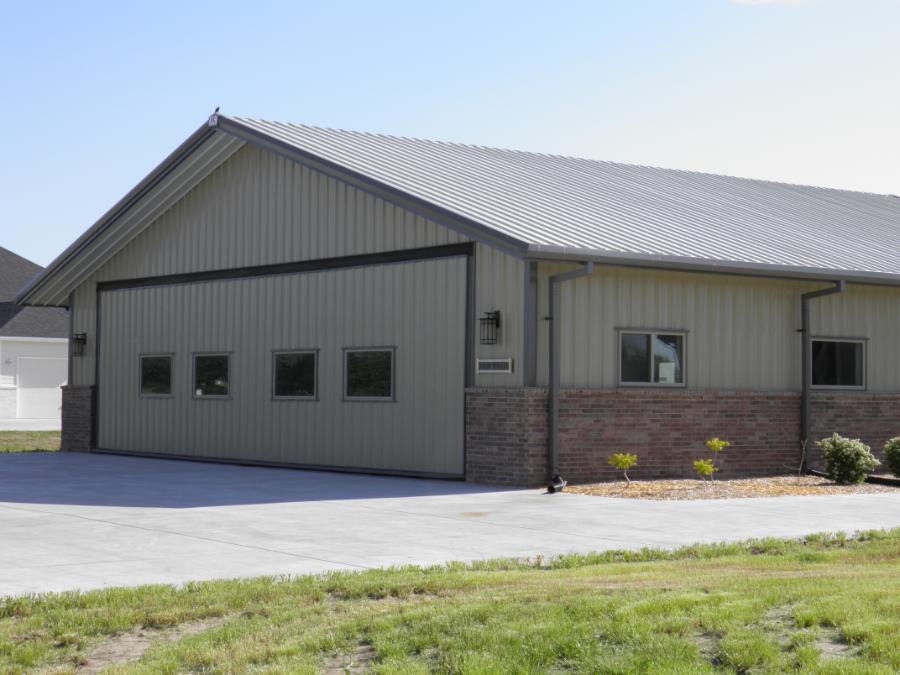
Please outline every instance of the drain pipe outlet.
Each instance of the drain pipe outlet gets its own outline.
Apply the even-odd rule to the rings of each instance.
[[[810,397],[811,375],[811,350],[810,317],[810,301],[816,298],[844,292],[846,288],[846,281],[835,281],[833,287],[805,293],[801,295],[801,326],[800,331],[802,335],[801,364],[802,387],[801,392],[801,471],[805,472],[807,468],[807,462],[811,421],[811,404]]]
[[[549,300],[548,305],[549,315],[546,319],[550,322],[549,341],[549,415],[550,419],[549,442],[549,459],[550,477],[548,488],[549,493],[562,491],[567,483],[560,475],[559,466],[559,413],[560,377],[561,323],[559,319],[560,283],[592,274],[594,269],[594,262],[584,262],[582,268],[551,276],[549,280]]]

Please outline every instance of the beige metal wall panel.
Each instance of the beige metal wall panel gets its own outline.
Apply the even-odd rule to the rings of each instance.
[[[94,277],[98,281],[279,263],[456,243],[466,240],[447,228],[303,166],[253,146],[245,146],[110,261]]]
[[[231,459],[459,475],[463,473],[463,433],[466,258],[454,258],[268,277],[102,291],[99,445],[109,449]],[[396,347],[396,402],[342,401],[343,347]],[[272,349],[319,349],[318,401],[272,400]],[[231,353],[230,400],[197,400],[192,397],[192,353],[219,351]],[[139,397],[139,354],[143,353],[174,353],[174,396],[164,399]]]
[[[475,323],[475,358],[513,358],[513,374],[492,373],[475,375],[475,385],[482,387],[498,387],[521,386],[523,382],[522,358],[523,350],[525,274],[526,262],[482,244],[476,244],[475,260],[476,264],[475,278],[476,294]],[[480,329],[478,321],[487,311],[501,310],[501,323],[497,345],[481,345],[479,337]]]
[[[866,339],[866,381],[868,390],[876,392],[900,392],[900,316],[900,290],[883,287],[872,287],[849,285],[845,293],[813,300],[811,306],[811,332],[813,336],[862,338]]]
[[[726,275],[661,272],[602,266],[592,276],[561,284],[562,349],[561,354],[561,382],[563,387],[609,388],[618,386],[618,359],[617,328],[664,329],[687,331],[686,387],[703,390],[745,390],[800,391],[800,294],[828,284],[765,279]],[[900,324],[900,291],[890,288],[850,285],[846,293],[812,301],[812,334],[868,338],[867,380],[870,391],[900,391],[900,342],[896,337]],[[539,268],[539,317],[547,315],[548,275],[576,268],[572,265],[541,264]],[[538,321],[538,382],[547,385],[548,322]]]
[[[73,378],[76,384],[94,384],[94,292],[95,282],[289,262],[466,242],[462,236],[434,222],[301,165],[250,145],[243,147],[152,224],[79,287],[75,294],[74,330],[89,335],[84,357],[75,360]]]
[[[95,283],[91,281],[80,285],[73,294],[70,314],[73,333],[83,333],[86,337],[86,343],[83,351],[83,355],[71,358],[70,369],[72,380],[71,384],[80,385],[93,385],[95,377],[96,317],[95,304]]]

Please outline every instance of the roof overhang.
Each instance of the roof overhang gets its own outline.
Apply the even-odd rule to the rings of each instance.
[[[67,306],[69,293],[92,274],[103,264],[242,146],[243,142],[228,134],[222,134],[205,124],[198,129],[51,263],[48,267],[20,291],[15,300],[17,304],[36,306]]]
[[[609,265],[691,272],[698,272],[799,280],[844,281],[860,284],[900,286],[900,275],[872,272],[719,260],[530,244],[402,190],[307,151],[226,116],[214,114],[159,165],[71,245],[19,293],[15,300],[18,304],[37,306],[68,306],[70,293],[160,216],[246,143],[262,148],[353,186],[358,189],[407,209],[470,238],[521,259],[580,262],[588,261]]]
[[[782,265],[736,261],[707,260],[696,258],[586,249],[533,244],[528,247],[526,258],[533,260],[567,262],[592,262],[605,265],[671,271],[721,274],[789,280],[816,281],[845,281],[849,283],[898,287],[900,283],[900,275],[863,271]]]

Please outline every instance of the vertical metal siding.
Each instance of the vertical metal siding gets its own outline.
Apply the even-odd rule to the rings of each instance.
[[[526,262],[482,244],[475,244],[476,265],[475,358],[502,358],[513,357],[515,371],[511,374],[483,374],[475,376],[475,386],[496,387],[521,386],[523,382],[522,358],[523,350],[525,278],[524,273]],[[501,323],[498,345],[480,345],[478,320],[486,311],[501,310]]]
[[[868,390],[876,392],[900,392],[900,309],[900,293],[897,289],[880,287],[867,287],[850,285],[844,293],[814,300],[812,304],[811,331],[813,336],[866,338],[866,381]]]
[[[75,384],[94,384],[93,352],[95,340],[94,286],[101,281],[270,264],[465,242],[462,236],[436,223],[310,169],[252,146],[244,146],[159,218],[76,290],[74,331],[88,333],[87,352],[72,365]]]
[[[561,378],[563,387],[609,388],[618,386],[618,360],[617,328],[669,329],[687,331],[686,376],[688,388],[706,390],[744,390],[799,391],[800,383],[799,297],[802,292],[823,287],[822,283],[760,279],[726,275],[680,273],[602,267],[593,276],[562,285],[562,341]],[[814,301],[812,313],[812,330],[815,335],[868,337],[867,379],[869,391],[900,391],[900,342],[896,337],[900,328],[900,294],[896,289],[851,285],[846,293]],[[538,376],[541,386],[547,383],[547,325],[539,319],[547,313],[547,277],[574,267],[560,264],[541,264],[539,270]]]
[[[99,444],[110,449],[222,458],[460,475],[463,471],[463,410],[466,258],[458,258],[269,277],[108,291],[102,292],[102,316]],[[342,401],[343,347],[395,346],[396,402]],[[272,400],[272,350],[319,348],[318,401]],[[217,351],[230,352],[230,400],[195,400],[192,396],[192,353]],[[140,353],[175,353],[173,398],[140,398],[138,359]]]

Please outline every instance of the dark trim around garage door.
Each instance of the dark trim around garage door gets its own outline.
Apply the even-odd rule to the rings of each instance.
[[[91,436],[93,452],[99,453],[220,463],[327,471],[444,479],[465,479],[466,454],[465,441],[463,445],[463,472],[459,474],[439,474],[427,472],[409,472],[369,468],[268,462],[260,460],[220,458],[206,458],[187,455],[129,451],[99,447],[100,370],[101,296],[104,291],[270,276],[285,275],[432,260],[462,256],[467,256],[465,299],[464,387],[471,386],[474,370],[474,348],[475,314],[474,291],[475,287],[474,242],[462,243],[284,263],[98,282],[96,287],[95,358]],[[465,411],[463,417],[463,436],[465,439]]]
[[[128,279],[98,282],[96,287],[99,291],[182,284],[210,281],[293,274],[427,260],[460,256],[473,254],[473,244],[468,242],[459,244],[398,250],[384,252],[263,265]]]

